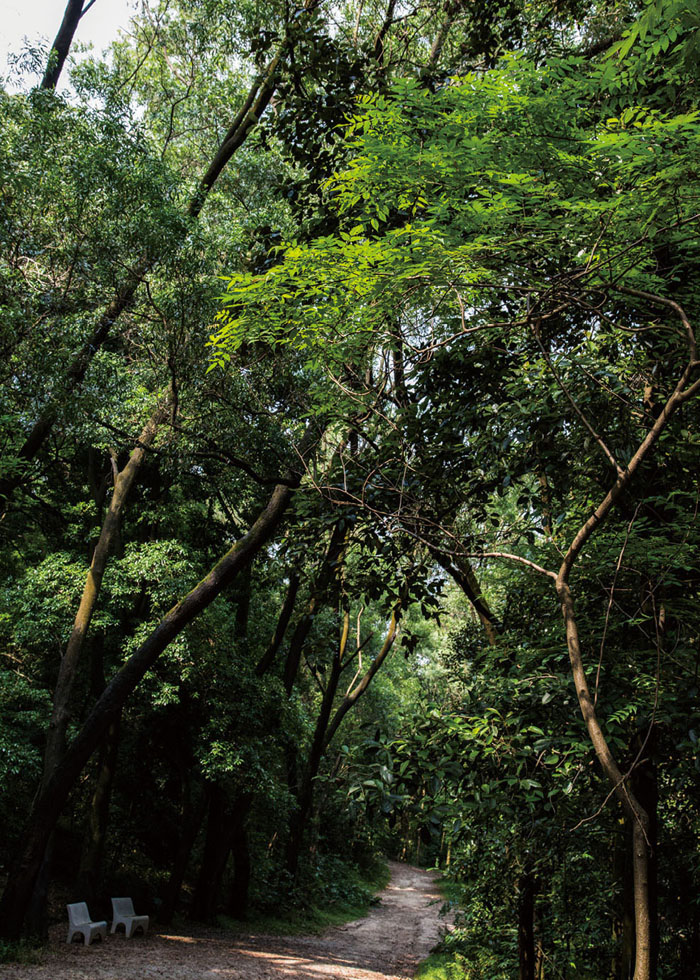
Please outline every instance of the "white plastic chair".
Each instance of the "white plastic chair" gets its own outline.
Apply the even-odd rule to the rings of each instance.
[[[119,925],[123,925],[126,937],[130,938],[136,929],[141,928],[145,935],[149,924],[149,915],[135,915],[132,899],[128,897],[121,898],[112,898],[113,919],[111,929],[111,933],[115,933]]]
[[[71,943],[75,935],[82,935],[86,945],[90,945],[95,937],[102,939],[107,936],[107,921],[91,921],[86,902],[67,904],[69,923],[67,942]]]

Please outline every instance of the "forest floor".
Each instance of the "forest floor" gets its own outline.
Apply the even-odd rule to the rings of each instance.
[[[412,977],[419,962],[426,957],[437,942],[445,926],[439,915],[442,900],[433,874],[407,865],[391,863],[391,879],[379,902],[365,918],[329,930],[320,935],[287,937],[233,933],[215,929],[194,927],[182,932],[151,930],[145,937],[139,935],[128,940],[121,933],[86,947],[81,943],[65,944],[67,925],[52,927],[50,945],[41,953],[41,961],[32,965],[4,964],[0,967],[1,980],[212,980],[323,980],[330,977],[351,980],[405,980]]]

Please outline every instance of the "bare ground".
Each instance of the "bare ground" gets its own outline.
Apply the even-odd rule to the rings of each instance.
[[[222,980],[322,980],[326,978],[345,978],[349,980],[406,980],[414,975],[415,967],[433,949],[445,924],[438,919],[441,900],[432,874],[407,865],[391,863],[391,883],[381,895],[381,903],[365,918],[330,930],[319,936],[291,937],[234,934],[215,929],[193,928],[182,934],[155,931],[127,940],[122,933],[87,947],[78,942],[69,946],[65,941],[67,926],[53,927],[50,943],[37,965],[0,965],[1,980]]]

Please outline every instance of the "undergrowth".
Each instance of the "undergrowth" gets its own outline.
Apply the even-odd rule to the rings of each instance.
[[[365,916],[376,901],[376,894],[387,886],[390,877],[388,867],[385,862],[376,861],[368,870],[360,872],[343,864],[333,868],[334,873],[328,874],[329,868],[324,866],[325,874],[305,896],[297,895],[296,899],[280,905],[278,911],[260,910],[253,909],[247,921],[238,921],[222,915],[217,919],[218,925],[236,932],[287,935],[318,933],[328,928]]]
[[[13,942],[0,941],[0,963],[6,963],[13,962],[25,964],[31,964],[39,962],[40,956],[40,948],[27,940],[21,940]]]
[[[439,948],[420,964],[414,980],[470,980],[471,975],[468,971],[468,962],[458,951],[449,948],[449,935],[441,944]],[[440,878],[438,882],[438,886],[447,906],[457,905],[460,894],[460,887],[457,883],[446,878]]]
[[[415,976],[416,980],[468,980],[467,962],[459,953],[443,952],[438,952],[430,955],[420,966]]]

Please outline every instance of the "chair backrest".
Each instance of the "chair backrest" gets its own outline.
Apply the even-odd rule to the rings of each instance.
[[[78,925],[86,923],[90,921],[90,918],[86,902],[67,904],[70,925]]]
[[[132,916],[135,914],[132,899],[129,897],[124,897],[111,899],[114,916]]]

